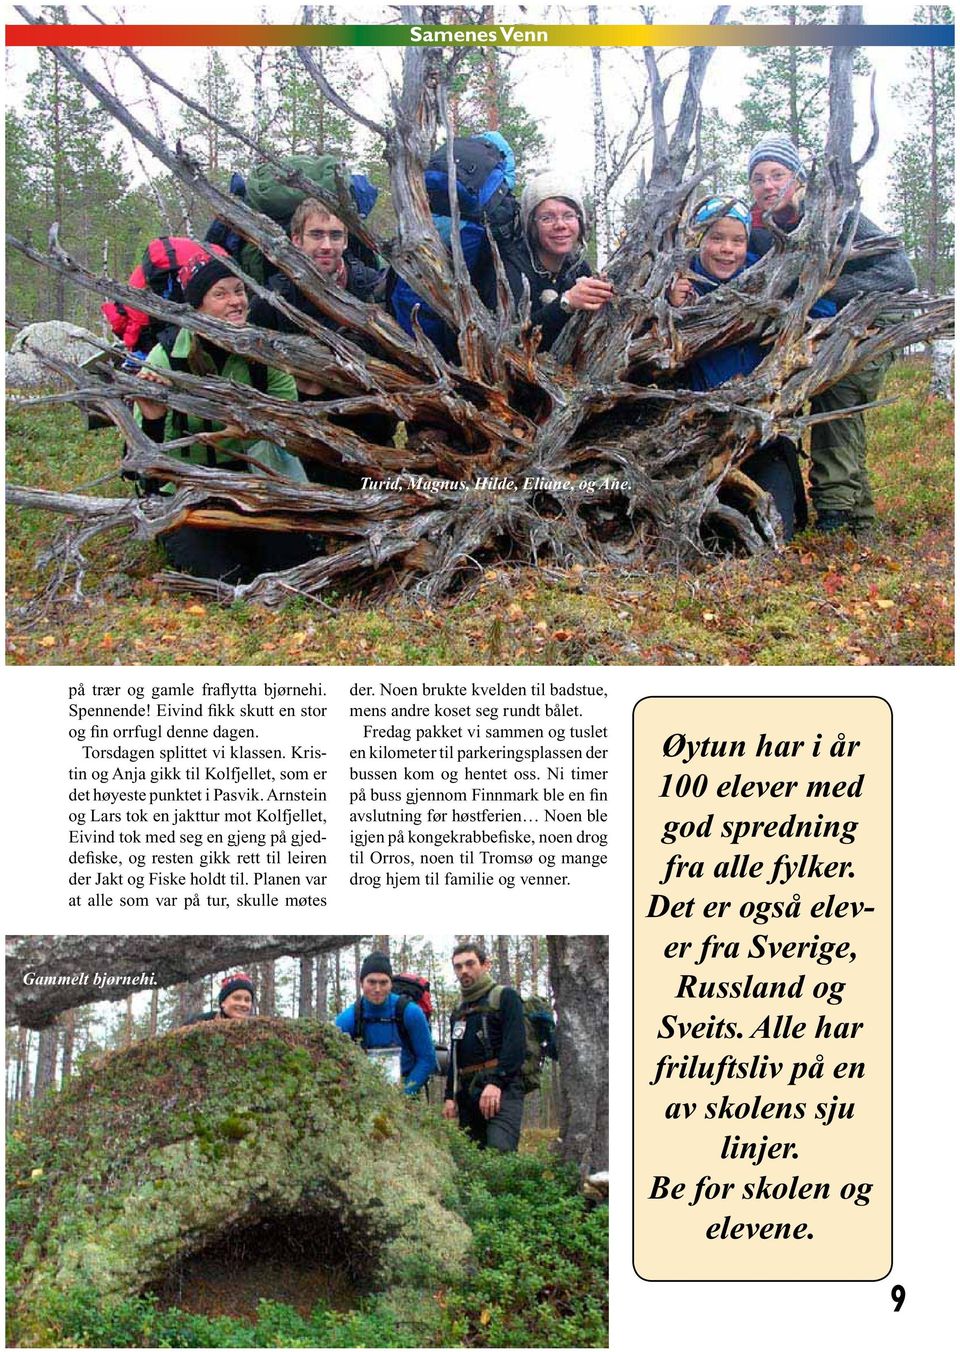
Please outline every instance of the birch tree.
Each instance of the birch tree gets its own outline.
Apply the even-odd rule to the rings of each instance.
[[[549,936],[548,943],[550,982],[557,1003],[558,1017],[560,1150],[563,1158],[577,1164],[582,1176],[609,1167],[609,953],[607,936]]]
[[[607,189],[608,171],[606,126],[602,87],[602,56],[600,47],[591,47],[591,56],[593,92],[594,164],[593,188],[598,272],[603,270],[611,250],[611,239]],[[588,21],[590,25],[598,24],[598,7],[591,4],[588,8]]]

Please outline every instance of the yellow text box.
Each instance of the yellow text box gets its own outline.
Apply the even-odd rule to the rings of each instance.
[[[635,710],[635,1269],[646,1279],[880,1279],[888,1273],[891,1259],[891,712],[885,701],[872,698],[648,698]]]

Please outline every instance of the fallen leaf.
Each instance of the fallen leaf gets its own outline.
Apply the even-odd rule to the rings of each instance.
[[[524,615],[523,609],[520,605],[513,603],[508,608],[506,613],[508,620],[515,621],[522,619]]]
[[[106,632],[101,641],[100,646],[105,649],[110,650],[114,648],[114,642],[111,632]]]
[[[894,607],[895,603],[893,600],[885,598],[877,598],[874,603],[878,609],[885,610]]]
[[[206,615],[206,608],[198,603],[194,603],[185,608],[185,613],[190,615],[202,617]]]
[[[573,635],[572,631],[565,629],[556,629],[553,634],[553,639],[560,642],[568,641]]]
[[[40,641],[40,646],[51,647],[56,644],[56,638],[52,635],[45,635]]]

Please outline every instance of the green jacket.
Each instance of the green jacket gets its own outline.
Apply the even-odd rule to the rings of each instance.
[[[173,440],[188,433],[220,430],[224,424],[217,422],[206,423],[195,415],[186,415],[186,429],[177,428],[172,409],[167,412],[165,419],[144,420],[138,406],[135,410],[135,417],[146,433],[155,440]],[[292,375],[272,367],[267,367],[267,394],[274,398],[297,401],[296,383]],[[252,385],[250,366],[246,358],[232,352],[228,354],[218,377],[247,386]],[[248,453],[257,441],[257,437],[230,437],[217,444],[214,463],[222,465],[232,461],[232,452]],[[170,454],[208,467],[211,463],[206,444],[197,444]],[[158,343],[148,355],[147,365],[160,370],[172,370],[170,359],[164,347]],[[174,358],[185,358],[189,355],[191,334],[189,330],[180,330],[171,351]]]

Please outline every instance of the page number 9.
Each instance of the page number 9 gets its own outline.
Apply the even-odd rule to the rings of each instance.
[[[894,1313],[900,1312],[905,1299],[905,1290],[903,1286],[898,1284],[892,1287],[891,1292],[891,1297],[894,1303]]]

